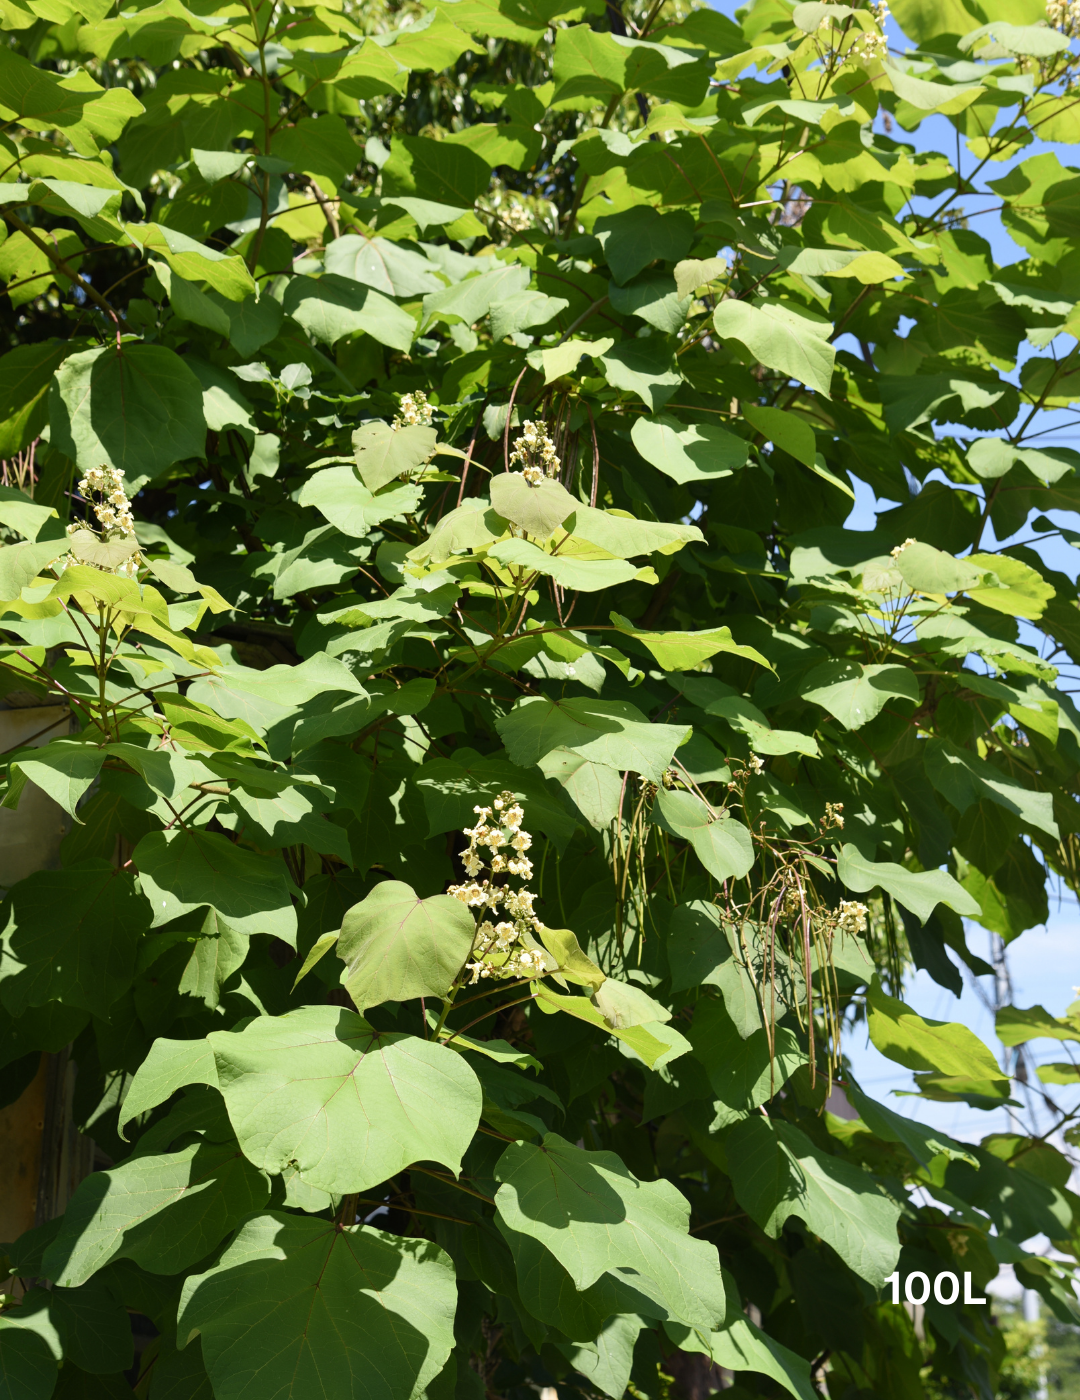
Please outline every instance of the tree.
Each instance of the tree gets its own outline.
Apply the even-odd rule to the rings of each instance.
[[[1057,668],[1080,663],[1076,587],[1035,548],[1080,500],[1075,451],[1041,445],[1045,412],[1080,400],[1075,236],[1080,173],[1038,153],[990,182],[1025,261],[1002,270],[963,211],[976,179],[1038,136],[1076,140],[1073,8],[901,0],[897,16],[919,53],[888,53],[876,7],[756,0],[737,24],[708,9],[529,0],[447,0],[433,9],[167,1],[128,10],[66,0],[3,0],[0,78],[5,355],[0,362],[0,607],[5,694],[67,705],[72,733],[4,756],[9,809],[32,782],[71,817],[60,867],[15,884],[2,905],[3,1094],[16,1099],[45,1051],[73,1046],[77,1120],[109,1164],[82,1181],[66,1213],[7,1246],[12,1286],[0,1318],[3,1393],[27,1399],[123,1393],[135,1311],[159,1333],[137,1364],[148,1400],[525,1396],[544,1386],[615,1399],[706,1392],[737,1372],[736,1395],[993,1396],[1005,1346],[980,1292],[1005,1261],[1068,1322],[1079,1202],[1069,1190],[1073,1118],[961,1144],[866,1096],[844,1060],[842,1036],[858,1019],[925,1097],[992,1109],[1011,1101],[1011,1074],[964,1025],[923,1020],[902,998],[912,965],[959,992],[968,917],[1008,941],[1045,918],[1048,881],[1078,885],[1080,718]],[[1080,1039],[1080,1018],[1008,1006],[998,1020],[1005,1044]],[[930,1300],[918,1331],[886,1282],[971,1278],[955,1305]],[[845,528],[856,479],[890,503],[871,532]],[[934,114],[956,128],[957,164],[907,139]],[[1065,1263],[1023,1252],[1043,1234]],[[1071,1062],[1042,1077],[1074,1084]]]

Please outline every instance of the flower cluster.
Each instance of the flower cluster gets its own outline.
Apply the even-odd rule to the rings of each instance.
[[[547,433],[546,426],[542,420],[537,422],[526,420],[516,441],[510,456],[510,465],[520,464],[523,469],[521,474],[530,485],[537,486],[546,478],[553,478],[558,475],[561,465],[554,443]]]
[[[884,58],[888,51],[888,41],[884,31],[889,12],[887,0],[871,0],[869,8],[878,29],[859,33],[849,52],[849,57],[869,61]]]
[[[429,403],[423,390],[418,390],[413,392],[403,394],[400,401],[399,410],[392,423],[392,427],[396,429],[405,426],[431,426],[433,417],[433,407]]]
[[[1070,37],[1077,37],[1080,33],[1080,0],[1048,0],[1046,7],[1046,17],[1050,26]]]
[[[534,933],[544,927],[532,909],[536,895],[526,887],[516,890],[495,884],[490,876],[508,874],[527,881],[533,875],[533,865],[526,853],[532,845],[532,836],[521,827],[525,814],[510,792],[505,791],[496,796],[492,807],[474,807],[478,819],[474,827],[463,830],[470,842],[462,860],[470,881],[450,887],[447,892],[476,912],[477,928],[470,959],[466,965],[473,983],[488,978],[501,980],[542,975],[546,966],[545,954],[536,944]],[[498,919],[500,905],[506,917]]]
[[[899,558],[902,553],[908,548],[919,542],[913,537],[909,537],[900,545],[895,547],[890,551],[890,555],[894,560]]]
[[[842,814],[844,805],[842,802],[827,802],[825,814],[820,821],[823,832],[832,829],[844,829],[844,818]]]
[[[852,935],[863,933],[867,930],[868,912],[867,906],[859,902],[843,900],[840,904],[837,914],[836,929]]]
[[[102,541],[135,540],[134,518],[123,481],[124,471],[108,465],[89,469],[77,485],[78,491],[90,504],[99,524]],[[112,570],[98,563],[69,553],[61,562],[63,568],[73,564],[88,564],[103,571],[133,577],[144,561],[137,550]],[[86,522],[73,522],[66,527],[69,536],[87,532],[90,528]]]

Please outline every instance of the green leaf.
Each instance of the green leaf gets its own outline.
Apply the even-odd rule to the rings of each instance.
[[[962,1160],[977,1165],[977,1161],[967,1149],[946,1135],[897,1113],[865,1096],[848,1074],[845,1084],[845,1093],[863,1121],[879,1139],[902,1144],[922,1166],[929,1168],[935,1159],[942,1156],[948,1160]]]
[[[638,396],[651,412],[656,412],[670,399],[682,382],[682,375],[671,349],[660,337],[623,341],[598,355],[609,383],[617,388]]]
[[[447,1255],[432,1242],[383,1233],[365,1226],[340,1227],[323,1220],[269,1212],[250,1218],[210,1270],[185,1280],[177,1323],[178,1344],[186,1345],[198,1334],[216,1400],[238,1400],[252,1394],[252,1384],[264,1400],[283,1400],[287,1396],[331,1394],[338,1400],[412,1400],[440,1372],[452,1347],[457,1294],[453,1265]]]
[[[667,1180],[640,1182],[613,1152],[587,1152],[549,1133],[541,1145],[517,1144],[507,1148],[494,1170],[500,1186],[495,1199],[498,1214],[511,1230],[533,1237],[549,1250],[569,1274],[577,1289],[586,1289],[609,1271],[661,1306],[672,1320],[711,1330],[725,1314],[726,1303],[718,1257],[713,1246],[689,1236],[689,1204]]]
[[[563,297],[552,297],[536,291],[522,291],[508,298],[492,302],[490,310],[492,336],[497,342],[509,335],[547,325],[552,319],[569,306],[569,302]],[[546,356],[552,352],[545,350],[545,370],[547,366]]]
[[[663,1021],[646,1021],[628,1025],[613,1024],[619,1019],[617,1006],[612,1002],[613,1019],[609,1019],[596,1003],[595,998],[557,993],[545,982],[534,982],[532,986],[538,1009],[547,1014],[565,1013],[590,1025],[609,1033],[650,1069],[658,1068],[690,1052],[690,1042],[675,1028]],[[631,995],[618,998],[630,1013],[630,1020],[635,1019],[635,1011],[644,1011],[644,1003],[638,1002],[635,1008]]]
[[[825,663],[813,669],[805,678],[801,692],[803,697],[820,705],[836,718],[849,730],[856,730],[877,717],[889,702],[901,699],[918,703],[920,696],[919,682],[912,671],[903,666],[890,664],[866,665],[858,662],[837,660]]]
[[[33,541],[47,520],[56,518],[57,513],[54,507],[35,504],[32,499],[22,491],[12,487],[0,487],[0,523],[15,531],[28,540]]]
[[[605,337],[597,340],[569,339],[556,345],[529,352],[528,361],[533,368],[542,369],[545,377],[545,386],[562,377],[572,375],[577,368],[583,354],[600,359],[615,343],[613,337]]]
[[[811,424],[794,412],[747,403],[742,410],[744,419],[769,441],[809,468],[814,469],[816,458],[816,438]]]
[[[139,894],[130,873],[122,873],[105,860],[86,860],[66,870],[34,873],[14,886],[0,910],[4,967],[0,998],[12,1015],[21,1016],[27,1007],[59,1000],[102,1017],[131,984],[135,972],[137,948],[151,916],[147,901]]]
[[[605,983],[605,975],[595,963],[584,954],[574,933],[568,929],[555,929],[543,925],[538,931],[540,940],[555,959],[559,973],[579,985],[590,987],[595,994]],[[645,998],[649,1003],[649,1013],[642,1020],[670,1020],[670,1015],[649,998]],[[596,1004],[611,1025],[624,1025],[629,1023],[613,1016],[614,1007],[597,1000]]]
[[[926,543],[914,542],[903,547],[896,559],[894,567],[904,581],[914,589],[931,594],[950,594],[974,588],[985,578],[985,571],[973,567],[968,560],[958,560]]]
[[[1034,791],[1013,780],[1009,774],[969,750],[961,748],[948,739],[934,736],[927,741],[925,765],[927,775],[935,788],[962,814],[976,802],[986,798],[1013,813],[1025,823],[1057,839],[1059,832],[1053,812],[1053,801],[1051,793]]]
[[[705,259],[686,259],[677,263],[674,270],[676,285],[676,294],[681,300],[703,287],[709,286],[727,271],[726,259],[714,257]]]
[[[0,1319],[0,1383],[13,1400],[50,1400],[57,1382],[57,1357],[49,1343],[37,1328],[19,1325],[21,1320],[18,1314],[9,1314]]]
[[[325,263],[326,271],[364,284],[387,296],[402,297],[422,295],[440,290],[443,284],[436,275],[436,267],[426,257],[386,238],[349,234],[332,241],[326,251]]]
[[[290,884],[283,864],[273,857],[242,849],[221,835],[201,830],[154,831],[140,842],[131,857],[139,872],[140,884],[153,909],[154,928],[205,905],[212,908],[238,933],[271,933],[293,946],[296,939],[296,913],[290,897]]]
[[[568,592],[596,592],[630,582],[637,573],[636,567],[620,559],[598,560],[583,560],[548,553],[529,541],[521,539],[512,539],[498,542],[488,550],[488,556],[505,565],[511,565],[522,571],[521,577],[537,572],[551,577]]]
[[[421,900],[410,886],[399,881],[381,881],[364,900],[350,908],[342,924],[338,951],[346,966],[341,979],[359,1012],[386,1001],[404,1001],[419,996],[445,997],[472,949],[476,929],[475,920],[468,908],[452,896],[438,895]]]
[[[1055,597],[1055,589],[1037,570],[1017,559],[1005,555],[973,554],[967,557],[967,563],[974,568],[982,568],[995,574],[996,582],[987,587],[969,588],[968,593],[973,600],[996,611],[1035,621],[1042,616],[1048,602]]]
[[[415,320],[409,313],[375,290],[342,276],[327,273],[318,279],[297,275],[289,280],[282,304],[285,314],[291,316],[317,341],[332,346],[345,336],[363,332],[382,344],[403,352],[409,350],[416,331]]]
[[[868,1026],[871,1040],[879,1051],[895,1062],[920,1073],[918,1083],[950,1094],[961,1095],[970,1094],[993,1102],[1009,1097],[1009,1081],[986,1046],[964,1025],[924,1019],[899,1000],[886,995],[875,976],[868,993]]]
[[[66,1288],[83,1282],[114,1258],[129,1258],[152,1273],[174,1275],[201,1261],[248,1214],[266,1205],[269,1194],[269,1181],[245,1159],[234,1142],[195,1142],[172,1154],[138,1155],[119,1166],[87,1177],[79,1186],[64,1215],[59,1234],[45,1253],[46,1274]]]
[[[676,837],[689,841],[702,864],[718,882],[743,878],[754,865],[755,855],[750,832],[743,823],[729,817],[722,819],[711,814],[703,801],[692,793],[660,789],[657,793],[653,819],[656,824]]]
[[[356,468],[351,467],[330,467],[317,472],[304,483],[297,497],[298,504],[314,506],[341,532],[355,539],[364,539],[374,527],[389,519],[402,516],[414,510],[421,500],[421,491],[415,486],[399,484],[376,495],[358,480]]]
[[[126,1124],[165,1102],[180,1088],[191,1085],[218,1087],[217,1071],[212,1051],[205,1040],[172,1040],[159,1038],[154,1041],[149,1053],[137,1070],[124,1099],[117,1127],[123,1139]]]
[[[577,502],[557,480],[545,479],[534,486],[529,484],[520,472],[500,472],[491,477],[490,487],[491,505],[497,514],[517,525],[538,540],[547,540],[574,510]]]
[[[646,205],[603,217],[596,221],[593,231],[600,243],[612,275],[617,283],[624,284],[656,260],[678,262],[689,250],[693,235],[693,227],[689,215],[681,210],[664,214]],[[558,72],[559,49],[565,35],[559,34],[556,46],[556,64]]]
[[[699,632],[690,631],[661,633],[646,631],[636,628],[632,621],[613,611],[610,615],[613,626],[620,632],[633,637],[647,647],[661,667],[668,671],[680,671],[692,669],[710,657],[719,653],[736,655],[772,670],[770,663],[754,648],[735,643],[729,628],[725,626]]]
[[[452,321],[459,320],[470,326],[487,314],[493,304],[524,291],[529,285],[529,269],[514,263],[497,265],[489,270],[466,276],[461,280],[425,297],[423,304],[423,319],[425,326],[436,316]]]
[[[878,1289],[896,1266],[901,1246],[896,1232],[901,1207],[865,1171],[817,1149],[800,1129],[789,1123],[752,1115],[733,1126],[726,1140],[728,1167],[737,1200],[769,1237],[777,1239],[790,1216],[801,1218],[809,1230],[828,1243],[854,1272]]]
[[[509,713],[495,723],[512,762],[523,768],[539,762],[556,748],[568,748],[585,758],[615,769],[639,772],[651,781],[659,783],[677,747],[692,731],[686,726],[652,723],[634,706],[622,701],[606,701],[575,697],[556,702],[542,696],[522,698]]]
[[[840,880],[849,890],[864,894],[878,887],[891,895],[905,908],[910,910],[924,925],[938,903],[944,903],[961,915],[970,916],[978,913],[977,904],[952,876],[941,869],[915,873],[893,862],[873,862],[865,858],[856,846],[845,843],[840,854],[837,871]]]
[[[806,1058],[793,1031],[783,1026],[774,1028],[772,1047],[767,1031],[761,1027],[745,1038],[723,1002],[703,999],[696,1005],[691,1034],[694,1057],[705,1067],[713,1093],[730,1112],[730,1117],[755,1109],[780,1094],[785,1083]]]
[[[125,343],[120,349],[105,347],[68,356],[57,372],[50,390],[49,409],[53,445],[84,470],[106,464],[124,471],[129,480],[153,478],[181,459],[203,456],[206,430],[201,384],[179,355],[162,346]]]
[[[129,225],[129,232],[148,250],[159,253],[174,273],[190,282],[204,282],[228,301],[239,303],[251,295],[258,295],[258,289],[243,258],[231,253],[222,253],[166,225],[151,224],[143,226]]]
[[[352,436],[352,444],[360,477],[370,492],[376,492],[394,480],[408,477],[434,454],[437,442],[436,429],[415,425],[407,425],[395,429],[380,419],[356,429]]]
[[[833,329],[831,324],[809,317],[788,304],[768,302],[757,308],[744,301],[728,299],[718,304],[713,317],[714,327],[721,338],[739,341],[760,364],[794,378],[829,399],[835,352],[829,338]]]
[[[271,151],[273,156],[289,162],[293,169],[317,177],[322,176],[328,190],[343,184],[348,176],[353,175],[361,156],[361,151],[342,118],[326,114],[316,117],[302,117],[296,124],[277,131],[272,140]]]
[[[1071,1020],[1060,1020],[1048,1014],[1040,1004],[1028,1009],[1009,1006],[1001,1008],[996,1015],[996,1028],[998,1037],[1004,1045],[1011,1047],[1035,1039],[1046,1038],[1064,1041],[1080,1041],[1080,1026],[1073,1024]]]
[[[623,513],[600,510],[579,504],[570,523],[570,533],[599,547],[618,558],[627,558],[646,553],[673,554],[690,542],[704,542],[700,531],[697,526],[636,519]]]
[[[421,195],[426,201],[454,206],[459,209],[471,209],[489,184],[492,169],[481,157],[465,147],[431,139],[423,136],[395,135],[390,157],[382,169],[383,197]]]
[[[685,425],[665,414],[638,417],[634,423],[631,434],[634,445],[645,460],[680,484],[727,476],[745,465],[750,448],[746,441],[718,425],[706,424]]]
[[[29,584],[66,549],[66,540],[49,540],[40,542],[9,545],[0,550],[0,600],[11,601],[18,599],[23,588]]]
[[[461,1057],[439,1045],[408,1035],[377,1032],[356,1014],[333,1006],[311,1006],[277,1017],[259,1016],[241,1032],[214,1032],[209,1036],[228,1113],[246,1157],[263,1170],[278,1174],[292,1164],[305,1184],[335,1195],[369,1189],[416,1161],[438,1161],[456,1173],[479,1120],[482,1092],[474,1074]]]
[[[57,739],[43,748],[11,762],[12,781],[16,771],[43,790],[65,811],[80,821],[76,809],[80,800],[97,777],[105,757],[105,751],[87,744]],[[20,783],[12,801],[11,791],[0,806],[11,807],[18,806],[18,794],[22,789]]]
[[[715,1364],[735,1373],[748,1371],[769,1377],[798,1400],[814,1400],[818,1393],[812,1384],[809,1365],[806,1360],[765,1333],[748,1318],[739,1317],[721,1331],[711,1334],[709,1341],[709,1352]]]
[[[49,339],[19,346],[0,357],[0,458],[12,458],[39,436],[48,419],[46,397],[53,375],[74,348],[79,348],[86,343]]]

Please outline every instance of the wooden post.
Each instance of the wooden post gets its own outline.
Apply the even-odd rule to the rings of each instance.
[[[91,1170],[93,1144],[75,1131],[71,1111],[75,1067],[66,1048],[57,1054],[44,1054],[35,1078],[17,1101],[0,1111],[0,1182],[0,1240],[15,1241],[24,1231],[61,1213],[76,1185]],[[39,788],[28,782],[16,810],[0,809],[0,889],[5,890],[35,871],[58,867],[60,845],[71,823],[61,808]],[[0,708],[0,752],[43,743],[69,731],[70,717],[66,707],[34,705],[23,708]]]

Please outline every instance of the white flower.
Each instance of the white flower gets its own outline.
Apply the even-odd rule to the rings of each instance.
[[[866,932],[869,911],[865,905],[859,902],[842,900],[838,911],[837,928],[852,935]]]
[[[908,537],[902,544],[892,549],[889,553],[893,559],[898,559],[905,550],[919,542],[913,537]]]
[[[405,426],[430,426],[433,418],[433,409],[423,391],[419,390],[410,393],[406,393],[401,396],[399,413],[390,425],[395,429]]]

